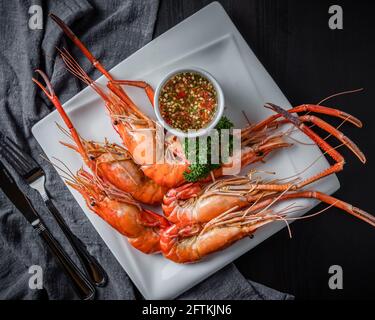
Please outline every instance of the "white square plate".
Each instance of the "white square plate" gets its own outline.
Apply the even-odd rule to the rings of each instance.
[[[118,79],[143,79],[155,87],[160,79],[173,68],[194,66],[203,68],[213,74],[223,88],[226,100],[226,114],[239,127],[246,123],[242,111],[245,110],[250,121],[254,122],[262,119],[270,114],[270,110],[263,108],[264,102],[272,102],[290,109],[290,104],[246,43],[221,6],[215,1],[154,40],[112,69],[111,73]],[[146,299],[163,299],[174,298],[220,269],[284,227],[283,223],[270,224],[258,230],[253,239],[244,239],[196,264],[180,265],[171,262],[159,255],[145,255],[132,248],[124,237],[117,232],[87,208],[82,197],[74,189],[69,189],[111,251],[142,293]],[[106,137],[112,141],[121,142],[111,125],[102,102],[91,88],[86,88],[63,105],[79,132],[86,138],[101,141]],[[308,176],[328,167],[328,163],[317,147],[297,144],[286,150],[278,151],[268,157],[266,165],[257,164],[258,168],[277,172],[280,178],[294,175],[310,165],[313,160],[321,157],[315,165],[301,176]],[[57,157],[73,170],[79,169],[82,164],[80,157],[57,142],[65,139],[54,123],[63,124],[55,110],[35,125],[31,131],[49,158]],[[153,116],[152,108],[141,89],[128,88],[129,95],[140,105],[142,110]],[[314,188],[330,195],[340,187],[336,176],[331,176],[315,184]],[[304,213],[318,202],[302,199],[297,201],[298,205],[306,206]],[[296,133],[298,139],[308,141],[302,134]],[[105,84],[105,80],[102,76],[97,82]]]

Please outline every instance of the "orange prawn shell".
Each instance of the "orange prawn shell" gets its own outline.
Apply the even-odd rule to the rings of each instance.
[[[108,223],[127,238],[132,245],[139,250],[145,253],[154,253],[160,251],[160,240],[158,228],[146,228],[139,217],[140,213],[140,209],[136,206],[114,201],[107,198],[105,200],[97,203],[94,207],[90,206],[90,208]]]
[[[197,232],[193,235],[189,237],[186,236],[180,237],[179,233],[181,231],[177,225],[174,225],[163,231],[160,236],[160,243],[162,254],[167,258],[177,263],[192,263],[200,260],[204,257],[212,253],[223,250],[237,241],[251,234],[256,230],[257,226],[245,227],[241,228],[237,227],[215,228],[206,232],[201,235]]]
[[[76,182],[67,181],[67,183],[79,192],[83,196],[88,207],[99,216],[119,232],[128,238],[130,243],[135,247],[145,253],[154,253],[160,251],[160,231],[168,225],[166,219],[156,214],[143,210],[130,195],[119,190],[114,190],[110,189],[88,173],[82,169],[77,172]]]
[[[170,190],[164,195],[162,207],[164,214],[170,222],[177,224],[181,227],[193,224],[204,224],[226,211],[235,207],[241,208],[249,204],[247,196],[235,195],[218,190],[220,193],[211,192],[209,185],[204,188],[203,189],[200,183],[189,183]],[[219,181],[212,183],[211,186],[220,184],[220,179]],[[211,193],[207,196],[206,192]]]
[[[151,179],[147,178],[137,164],[135,164],[133,160],[129,159],[121,160],[122,159],[116,160],[116,156],[105,154],[98,159],[97,167],[101,177],[102,177],[111,184],[121,190],[128,192],[137,200],[143,203],[154,205],[161,203],[164,195],[168,189],[158,184]]]

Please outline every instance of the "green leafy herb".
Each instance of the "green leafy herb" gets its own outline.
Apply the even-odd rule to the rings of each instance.
[[[231,129],[235,126],[234,125],[226,116],[223,116],[219,121],[217,125],[214,127],[218,130],[227,129]]]
[[[195,159],[195,163],[193,163],[188,167],[188,171],[184,172],[184,176],[186,181],[191,182],[195,182],[208,176],[212,170],[220,168],[222,164],[211,163],[211,137],[207,137],[207,144],[204,151],[201,151],[202,154],[207,154],[207,161],[203,161],[199,156],[200,155],[199,148],[204,146],[199,146],[199,138],[193,138],[191,139],[185,138],[184,144],[185,156],[189,159]],[[227,117],[223,116],[219,121],[215,128],[218,130],[219,136],[219,148],[228,147],[228,146],[223,146],[221,142],[221,130],[227,129],[231,129],[235,126],[233,124]],[[233,136],[231,135],[229,139],[229,155],[232,153],[233,145]],[[194,143],[192,139],[195,139],[195,148],[189,148],[189,143]],[[222,159],[220,159],[220,163],[222,163]]]

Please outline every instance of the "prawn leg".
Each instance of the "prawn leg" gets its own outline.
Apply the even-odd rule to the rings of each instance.
[[[295,192],[286,193],[278,197],[278,202],[293,199],[303,198],[308,199],[315,199],[334,207],[338,208],[363,221],[375,227],[375,217],[361,209],[354,206],[350,204],[321,192],[315,191],[299,191]],[[270,205],[274,200],[275,196],[267,198],[252,207],[253,210],[258,210]]]
[[[110,82],[116,85],[124,85],[136,87],[140,88],[144,90],[149,100],[153,107],[154,107],[154,90],[151,86],[151,85],[144,81],[126,80],[111,80]]]
[[[297,106],[293,108],[284,111],[290,113],[309,112],[313,112],[331,116],[340,118],[343,120],[348,121],[357,127],[362,129],[362,122],[355,117],[347,113],[340,110],[323,106],[317,105],[304,104],[304,105]],[[280,114],[270,115],[269,117],[253,126],[249,126],[249,130],[258,131],[271,124],[276,120],[283,116]],[[269,102],[267,105],[271,105]]]
[[[291,123],[298,128],[317,144],[317,145],[335,161],[335,163],[327,169],[301,182],[295,186],[298,189],[332,174],[343,170],[343,168],[345,161],[342,155],[337,150],[333,148],[323,139],[311,129],[298,117],[292,115],[287,111],[280,107],[270,103],[265,105],[279,114],[277,115],[284,117],[286,121]],[[356,156],[360,159],[362,163],[366,163],[366,158],[356,145],[349,139],[340,132],[320,119],[311,117],[307,119],[338,138],[355,153]]]

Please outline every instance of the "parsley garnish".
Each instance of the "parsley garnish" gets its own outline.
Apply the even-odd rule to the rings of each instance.
[[[211,137],[207,137],[207,144],[205,152],[207,155],[207,163],[201,163],[203,159],[199,159],[199,147],[198,138],[185,138],[184,143],[185,156],[189,159],[195,158],[196,162],[192,164],[188,167],[188,171],[184,172],[184,176],[186,181],[191,182],[195,182],[201,179],[205,178],[209,175],[211,171],[217,169],[221,167],[221,164],[211,164]],[[231,129],[235,126],[233,124],[227,117],[223,116],[219,121],[215,128],[218,130],[219,136],[219,144],[220,148],[226,147],[221,144],[221,130],[226,129]],[[192,139],[196,139],[196,148],[190,151],[194,153],[189,157],[189,143]],[[229,139],[229,153],[232,154],[233,144],[233,136],[231,135]],[[222,159],[220,159],[220,163],[222,163]]]

